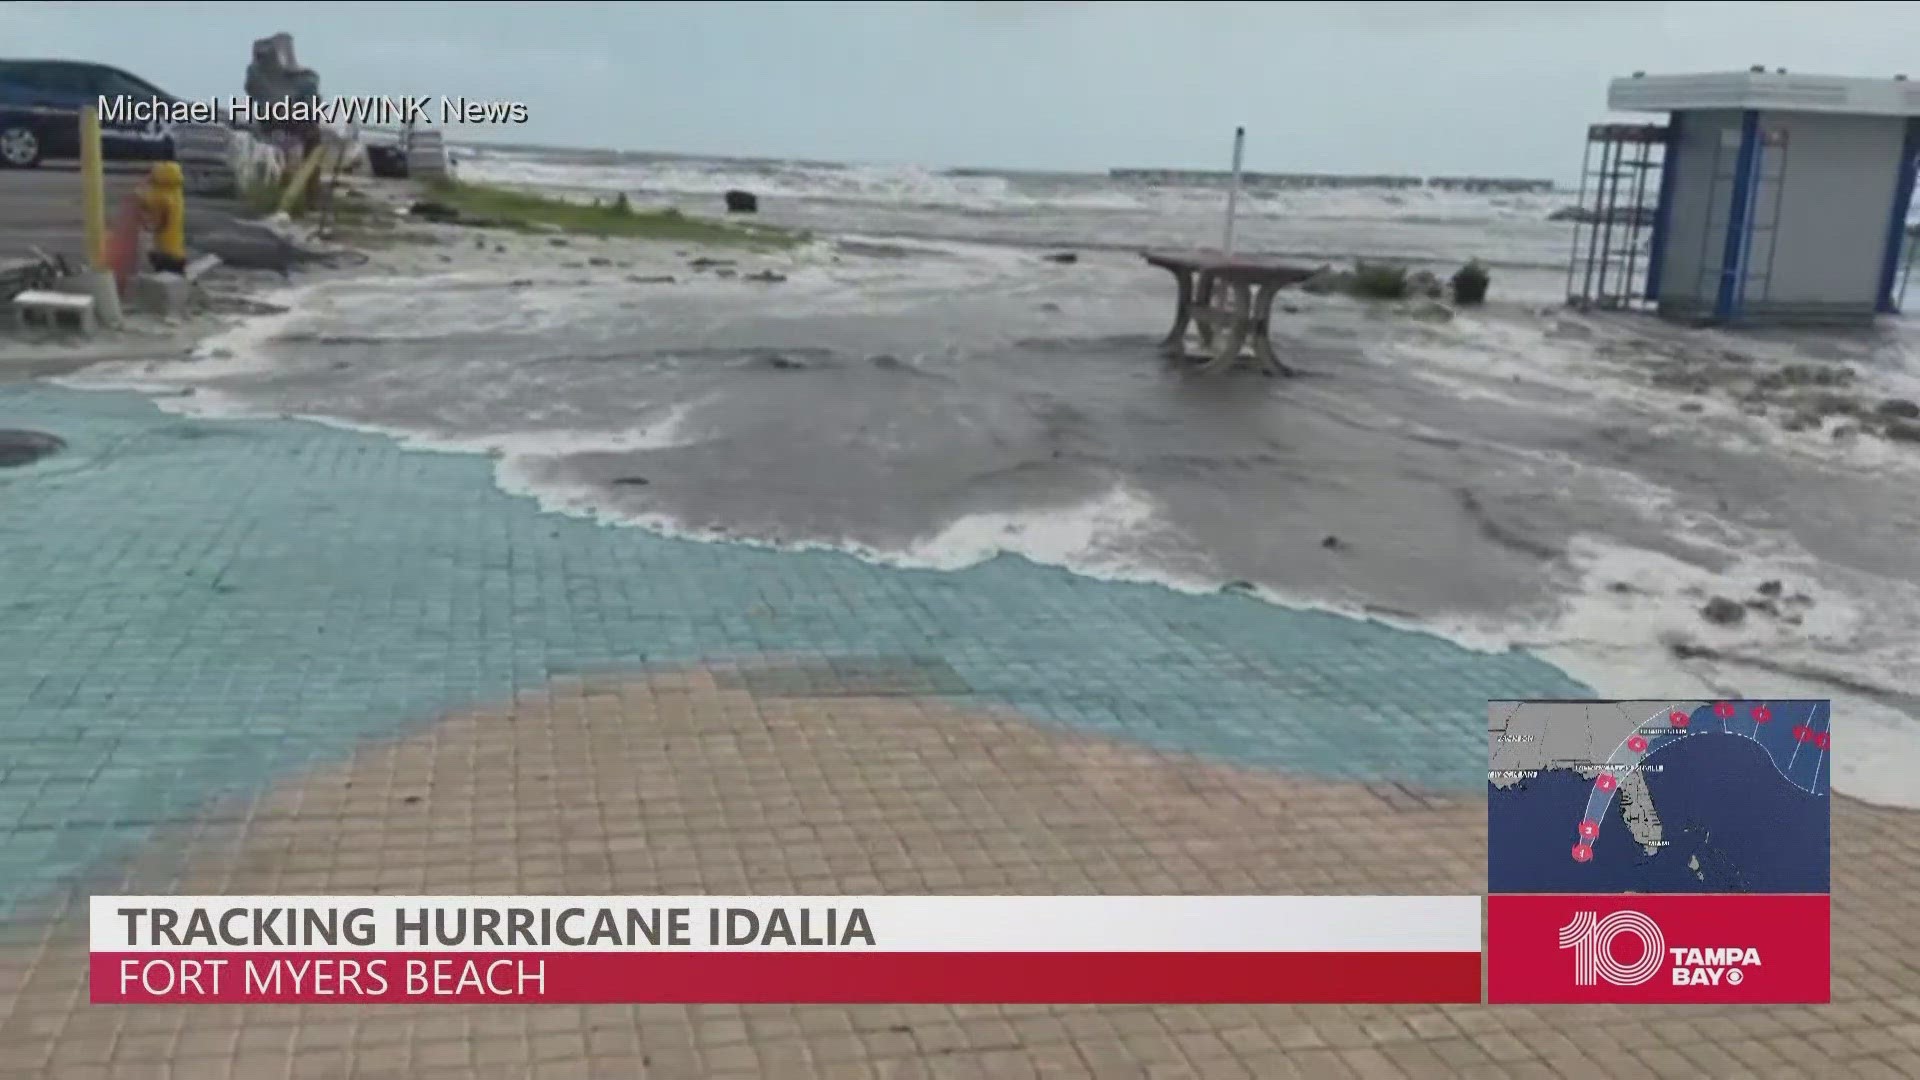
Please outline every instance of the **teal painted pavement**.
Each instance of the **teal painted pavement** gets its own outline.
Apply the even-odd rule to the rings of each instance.
[[[167,416],[139,397],[23,386],[0,391],[0,427],[35,427],[67,438],[67,453],[0,476],[0,911],[134,848],[158,826],[188,816],[209,799],[346,753],[355,742],[584,671],[796,654],[869,662],[901,657],[940,670],[934,689],[1015,708],[1037,721],[1316,776],[1481,790],[1486,699],[1586,693],[1558,671],[1525,654],[1477,655],[1436,638],[1318,613],[1282,610],[1239,595],[1190,596],[1151,586],[1102,583],[1008,557],[962,572],[900,571],[829,553],[791,553],[681,541],[549,514],[494,487],[485,457],[401,451],[391,440],[289,421],[200,421]]]

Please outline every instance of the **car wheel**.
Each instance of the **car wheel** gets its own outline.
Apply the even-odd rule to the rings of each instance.
[[[42,143],[37,133],[25,123],[14,122],[0,128],[0,167],[27,168],[38,165],[43,155]]]

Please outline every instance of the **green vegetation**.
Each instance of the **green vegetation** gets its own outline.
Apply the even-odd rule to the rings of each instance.
[[[277,212],[284,195],[285,187],[284,181],[278,178],[248,180],[243,182],[240,200],[249,212],[257,216],[266,216]]]
[[[1353,296],[1375,299],[1401,299],[1408,295],[1409,289],[1407,268],[1398,265],[1361,263],[1356,266],[1351,291]]]
[[[1453,276],[1450,282],[1454,299],[1457,304],[1467,305],[1480,303],[1484,301],[1490,281],[1490,275],[1486,266],[1475,258],[1462,266]]]
[[[684,215],[676,209],[634,210],[624,194],[607,204],[573,202],[522,191],[450,180],[431,187],[429,197],[459,212],[461,219],[474,224],[529,231],[548,231],[704,243],[732,243],[783,247],[805,240],[805,235],[771,227],[718,221]]]

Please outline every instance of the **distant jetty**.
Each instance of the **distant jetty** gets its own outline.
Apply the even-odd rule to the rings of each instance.
[[[1475,192],[1491,192],[1525,194],[1539,194],[1550,193],[1556,189],[1553,181],[1541,179],[1502,177],[1429,177],[1425,184],[1429,188]]]
[[[1550,193],[1555,189],[1552,180],[1503,177],[1475,177],[1290,173],[1251,173],[1241,174],[1244,186],[1271,188],[1348,188],[1427,189],[1478,192],[1525,193]],[[1119,181],[1163,184],[1222,185],[1230,181],[1231,173],[1215,170],[1137,169],[1116,168],[1108,170],[1110,178]]]

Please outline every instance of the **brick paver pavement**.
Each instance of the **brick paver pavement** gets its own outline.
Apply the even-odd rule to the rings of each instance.
[[[1431,797],[1388,785],[1312,781],[1242,770],[1054,730],[891,689],[869,677],[709,668],[619,680],[563,680],[499,709],[465,714],[205,815],[195,826],[166,832],[117,880],[95,880],[95,890],[221,893],[445,893],[1480,892],[1484,876],[1485,804],[1479,797]],[[970,1077],[1879,1076],[1920,1076],[1920,934],[1911,900],[1920,884],[1920,815],[1834,800],[1834,1005],[1790,1008],[1190,1007],[93,1007],[86,1004],[83,904],[15,924],[0,956],[0,1076],[105,1077]]]
[[[967,699],[1048,725],[1328,779],[1411,782],[1470,794],[1484,789],[1487,699],[1585,694],[1583,686],[1528,652],[1476,653],[1440,638],[1319,612],[1280,608],[1236,591],[1190,596],[1152,585],[1103,582],[1009,557],[946,573],[882,567],[839,553],[700,543],[549,513],[498,488],[485,456],[406,452],[389,439],[282,420],[198,420],[166,415],[143,397],[0,385],[0,425],[52,432],[69,442],[66,451],[0,477],[0,920],[18,902],[136,853],[163,826],[192,818],[212,799],[336,762],[358,745],[582,673],[691,667],[710,660],[802,654],[824,660],[840,683],[863,678],[889,693]],[[760,694],[794,694],[819,679],[793,670],[755,676]]]

